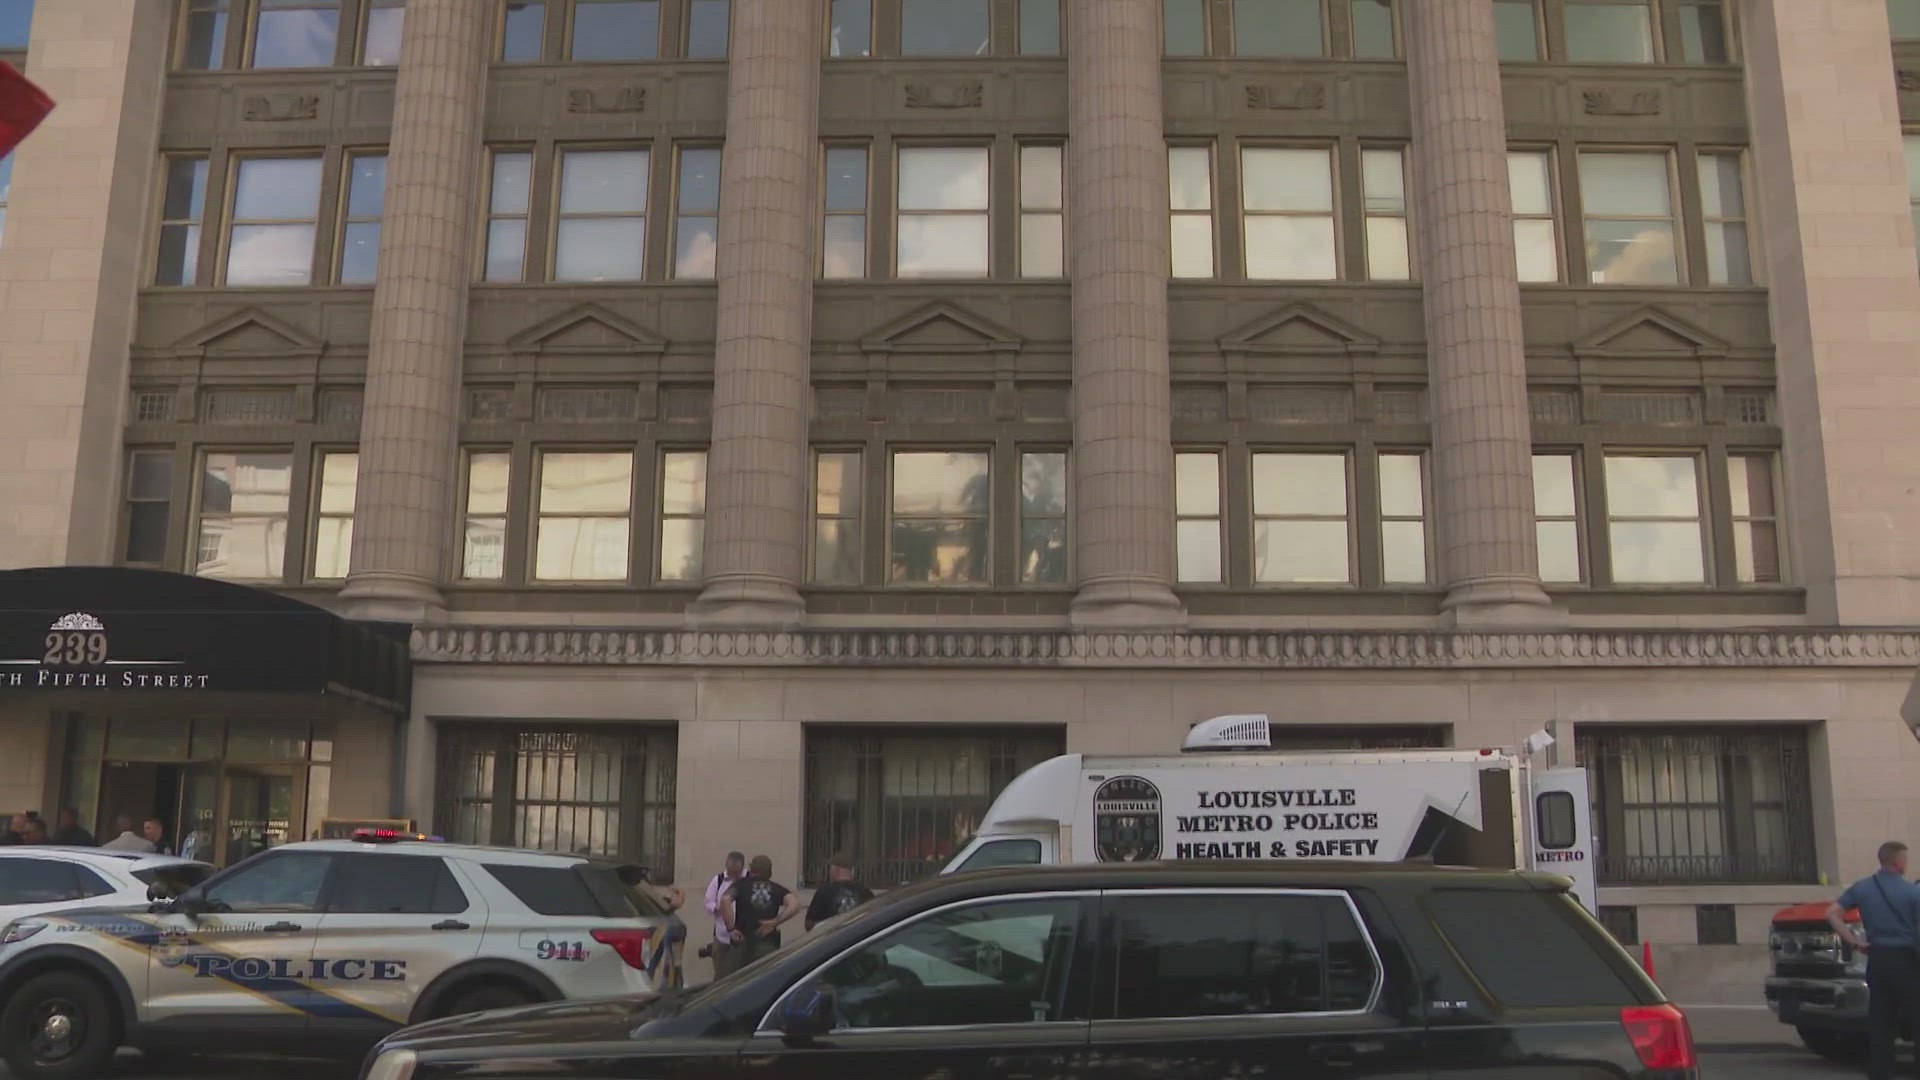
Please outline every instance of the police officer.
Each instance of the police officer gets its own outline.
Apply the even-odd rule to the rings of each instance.
[[[1891,840],[1878,848],[1879,871],[1849,886],[1827,910],[1828,923],[1854,948],[1866,950],[1869,997],[1870,1053],[1868,1072],[1870,1080],[1892,1080],[1895,1045],[1904,1018],[1916,1036],[1920,1038],[1920,887],[1907,880],[1908,846]],[[1865,937],[1845,921],[1845,911],[1857,908]]]

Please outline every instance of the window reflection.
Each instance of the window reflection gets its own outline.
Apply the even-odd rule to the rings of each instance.
[[[291,457],[283,453],[210,453],[203,458],[200,484],[195,573],[202,576],[246,580],[268,580],[282,577],[291,483]]]
[[[891,499],[892,520],[889,541],[890,578],[894,583],[956,585],[988,583],[988,520],[991,488],[989,456],[981,452],[902,452],[894,454]]]
[[[1706,581],[1696,461],[1693,457],[1608,455],[1605,466],[1614,581],[1629,584],[1697,584]]]
[[[251,63],[256,68],[330,67],[335,63],[340,13],[338,0],[259,0]]]
[[[643,274],[650,153],[645,150],[567,151],[562,160],[559,217],[556,233],[555,280],[563,281],[639,280]]]
[[[1346,458],[1341,454],[1271,453],[1253,455],[1254,581],[1265,583],[1350,583],[1351,577]]]
[[[547,581],[624,580],[627,576],[633,455],[626,453],[548,452],[540,458],[534,578]]]
[[[1563,7],[1566,35],[1567,59],[1574,62],[1651,63],[1655,60],[1652,13],[1645,0],[1627,0],[1623,2],[1597,2],[1593,0],[1568,0]]]
[[[660,20],[660,0],[575,0],[570,55],[573,60],[633,60],[657,58],[659,52]]]
[[[898,163],[898,206],[896,270],[899,277],[986,277],[989,271],[989,151],[986,147],[902,148]]]
[[[903,56],[986,56],[990,51],[988,0],[901,0],[901,48]]]
[[[1584,153],[1580,155],[1581,193],[1586,215],[1587,249],[1591,282],[1598,284],[1676,284],[1680,280],[1668,162],[1665,153]]]

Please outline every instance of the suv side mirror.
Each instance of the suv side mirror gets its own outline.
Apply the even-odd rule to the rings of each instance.
[[[221,906],[218,902],[209,900],[200,889],[196,887],[183,893],[171,901],[171,908],[173,912],[194,917],[217,910]]]
[[[815,985],[803,988],[790,995],[782,1005],[777,1018],[777,1028],[788,1040],[805,1040],[824,1035],[832,1031],[836,1023],[837,1009],[832,991],[822,986]]]

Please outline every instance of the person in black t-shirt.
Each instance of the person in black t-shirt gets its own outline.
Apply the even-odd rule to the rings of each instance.
[[[874,892],[856,880],[852,857],[844,852],[834,854],[829,863],[829,882],[816,892],[806,912],[805,927],[810,931],[818,924],[851,910],[874,898]]]
[[[771,880],[772,866],[770,857],[757,854],[748,865],[748,876],[734,883],[722,908],[723,919],[736,952],[740,954],[736,969],[778,949],[781,943],[779,926],[800,913],[799,899],[791,890]]]

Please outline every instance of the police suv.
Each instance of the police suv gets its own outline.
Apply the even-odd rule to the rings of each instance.
[[[138,906],[77,908],[17,919],[0,929],[0,1054],[19,1080],[73,1080],[105,1074],[116,1047],[129,1044],[157,1054],[257,1048],[357,1055],[383,1035],[412,1022],[513,1005],[669,989],[681,981],[667,907],[639,866],[588,856],[430,842],[388,831],[363,830],[352,839],[288,844],[254,856],[169,901]]]

